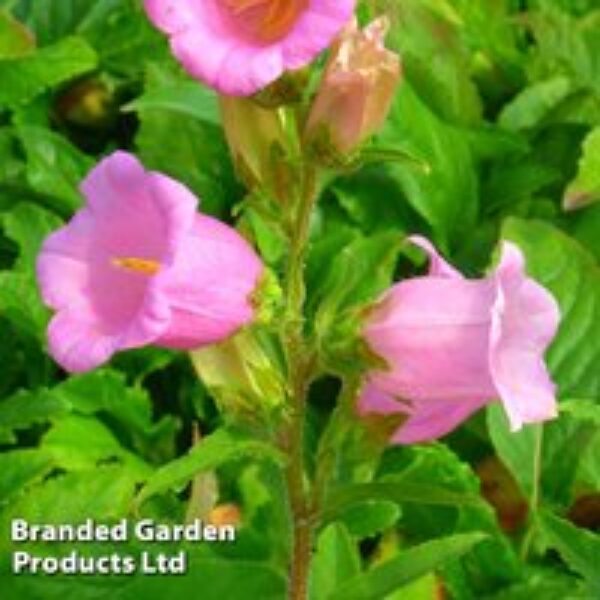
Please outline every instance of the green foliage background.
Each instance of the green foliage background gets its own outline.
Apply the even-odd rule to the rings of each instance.
[[[385,10],[392,20],[389,44],[402,53],[405,75],[387,124],[373,144],[374,155],[408,153],[429,164],[429,172],[395,161],[371,163],[332,179],[322,196],[312,230],[308,307],[321,343],[322,360],[342,375],[354,367],[339,362],[336,341],[345,322],[393,280],[416,271],[415,257],[399,245],[404,233],[424,232],[464,271],[474,276],[486,271],[499,238],[515,241],[526,254],[529,273],[551,290],[561,305],[564,322],[547,358],[560,395],[561,415],[558,421],[511,435],[498,405],[478,415],[445,440],[435,444],[389,449],[380,459],[370,455],[359,426],[347,435],[326,500],[312,569],[311,594],[314,599],[434,599],[442,586],[448,596],[459,600],[588,599],[600,597],[600,457],[600,4],[594,0],[376,0],[360,5],[361,20]],[[41,241],[82,203],[77,184],[99,157],[118,147],[132,149],[149,168],[161,170],[186,183],[202,200],[203,210],[227,220],[244,199],[244,190],[233,174],[214,94],[184,75],[135,0],[0,0],[0,587],[3,598],[240,598],[284,598],[289,516],[285,509],[280,453],[254,432],[238,428],[215,406],[215,395],[240,403],[246,391],[202,386],[186,356],[150,348],[121,355],[105,368],[86,375],[66,377],[45,354],[45,329],[49,315],[40,301],[34,278],[34,263]],[[217,472],[221,501],[240,505],[244,521],[236,545],[190,545],[191,572],[186,577],[16,577],[10,574],[9,523],[16,515],[37,522],[113,521],[144,516],[178,523],[186,517],[190,481]],[[331,413],[340,382],[331,376],[313,385],[307,458],[316,462],[318,440]],[[241,224],[278,274],[282,258],[278,236],[259,215],[248,210]],[[36,544],[29,548],[38,555],[68,552],[71,548]],[[114,550],[98,544],[81,546],[80,551],[101,554]],[[198,421],[206,438],[193,447],[193,428]]]

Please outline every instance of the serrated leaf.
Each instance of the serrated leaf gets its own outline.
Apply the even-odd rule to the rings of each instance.
[[[19,449],[0,453],[0,506],[13,496],[19,493],[27,486],[39,480],[49,473],[55,466],[51,455],[47,452],[36,449]]]
[[[98,420],[93,418],[69,415],[56,423],[43,437],[41,443],[41,449],[49,454],[58,466],[67,470],[83,470],[93,468],[101,463],[119,461],[129,473],[131,477],[143,482],[151,473],[150,467],[140,458],[123,447],[109,429]],[[84,439],[86,444],[81,444]]]
[[[22,57],[0,60],[0,80],[2,84],[0,91],[0,106],[13,107],[26,103],[49,88],[65,82],[75,77],[91,71],[97,66],[97,56],[91,47],[81,38],[73,37],[63,39],[54,45],[39,49],[35,53]]]
[[[172,489],[178,489],[189,481],[197,474],[204,471],[215,469],[226,463],[251,458],[265,460],[281,464],[284,459],[282,454],[273,446],[261,441],[232,433],[226,430],[221,429],[205,437],[186,454],[160,467],[149,479],[137,496],[135,503],[137,508],[150,497]]]
[[[514,241],[525,252],[527,272],[553,294],[561,307],[561,321],[559,331],[547,355],[547,361],[554,379],[558,383],[560,397],[583,398],[600,398],[600,371],[597,367],[600,362],[600,272],[594,256],[576,241],[549,224],[538,221],[510,218],[505,222],[502,232],[504,238]]]
[[[70,406],[63,400],[45,390],[37,392],[22,391],[0,402],[0,440],[4,443],[12,443],[16,441],[13,431],[28,428],[37,423],[46,423],[53,418],[67,414]]]
[[[54,214],[30,203],[19,203],[11,211],[0,216],[0,222],[6,236],[18,245],[20,252],[12,271],[0,272],[0,310],[13,324],[15,328],[34,338],[42,339],[48,318],[48,312],[42,304],[34,277],[35,260],[40,247],[45,237],[62,223]]]
[[[93,469],[75,472],[58,474],[30,487],[27,494],[22,495],[15,499],[0,511],[0,531],[7,532],[12,518],[21,518],[31,523],[57,524],[74,523],[81,523],[90,518],[103,522],[110,522],[123,517],[127,512],[128,507],[135,490],[136,481],[126,469],[115,465],[97,467]],[[13,547],[7,534],[0,537],[0,557],[11,551]]]
[[[67,405],[72,412],[89,416],[100,414],[109,416],[122,430],[122,435],[127,439],[128,443],[149,460],[159,462],[170,459],[174,453],[174,437],[179,427],[178,420],[167,414],[159,422],[153,421],[151,400],[144,388],[127,386],[125,378],[121,373],[107,369],[100,369],[89,373],[73,376],[52,389],[50,393]]]
[[[485,534],[475,533],[445,537],[422,544],[402,552],[396,557],[391,559],[367,572],[352,579],[338,588],[327,600],[380,600],[406,584],[434,570],[447,561],[455,559],[468,552],[475,546],[486,538]]]
[[[0,216],[0,222],[6,236],[19,246],[20,253],[14,268],[19,271],[33,274],[35,267],[35,262],[43,240],[54,230],[62,225],[62,221],[54,214],[32,203],[20,202],[8,212]]]

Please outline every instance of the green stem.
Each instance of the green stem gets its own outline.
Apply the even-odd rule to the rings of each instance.
[[[306,600],[312,541],[312,526],[310,516],[310,503],[305,479],[304,460],[304,434],[306,414],[306,400],[313,369],[313,359],[304,331],[305,280],[304,275],[309,233],[310,219],[316,198],[314,172],[306,172],[302,187],[303,191],[296,206],[290,238],[290,249],[285,286],[285,297],[286,303],[283,327],[283,343],[287,360],[290,402],[292,413],[286,438],[289,461],[287,473],[287,487],[293,522],[292,556],[289,575],[289,600]]]
[[[531,547],[537,526],[537,515],[540,503],[541,470],[543,443],[543,425],[535,425],[535,433],[533,461],[533,473],[532,490],[529,502],[529,525],[522,542],[520,555],[523,562],[527,560]]]

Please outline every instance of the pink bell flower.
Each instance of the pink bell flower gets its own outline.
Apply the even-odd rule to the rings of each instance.
[[[146,171],[135,157],[125,152],[116,152],[103,160],[90,172],[80,188],[87,202],[65,226],[53,233],[45,240],[37,262],[37,276],[43,299],[56,313],[48,326],[49,353],[68,372],[82,372],[101,365],[117,351],[152,344],[169,348],[188,349],[217,342],[231,335],[255,316],[250,298],[263,272],[262,263],[249,244],[232,228],[215,219],[196,212],[197,199],[187,188],[163,174]]]
[[[251,95],[277,79],[286,71],[304,67],[326,48],[352,16],[356,0],[144,0],[145,10],[154,25],[169,36],[172,52],[190,74],[223,94],[237,96]]]
[[[392,436],[392,442],[407,444],[435,439],[451,431],[478,409],[496,398],[502,402],[513,431],[520,429],[523,424],[543,421],[557,416],[555,387],[548,374],[544,361],[544,353],[556,333],[560,318],[559,308],[552,295],[526,274],[523,255],[517,246],[509,242],[502,242],[500,262],[494,272],[484,279],[467,280],[440,256],[428,241],[420,237],[412,237],[410,241],[427,251],[430,258],[429,275],[400,282],[387,291],[368,315],[364,329],[364,335],[372,351],[387,362],[388,369],[374,370],[367,375],[359,401],[359,412],[387,415],[404,414],[407,418]]]

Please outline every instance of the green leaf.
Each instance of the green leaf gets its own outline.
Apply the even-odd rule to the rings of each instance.
[[[14,268],[20,272],[33,274],[35,270],[35,262],[43,241],[49,234],[62,225],[62,221],[52,213],[31,203],[20,202],[8,212],[0,216],[0,222],[6,236],[18,245],[20,252]]]
[[[482,500],[478,495],[451,491],[439,486],[416,483],[389,481],[347,485],[333,490],[329,493],[322,518],[326,521],[337,519],[349,509],[370,501],[393,502],[398,504],[413,503],[420,505],[453,506],[451,507],[468,506],[476,507],[482,505]]]
[[[470,58],[468,49],[461,36],[461,28],[464,24],[458,23],[454,8],[446,5],[441,8],[442,3],[428,3],[421,0],[405,0],[401,3],[389,3],[388,9],[395,19],[394,25],[389,36],[391,45],[396,47],[400,52],[406,77],[420,96],[439,115],[445,120],[456,123],[474,125],[480,122],[482,114],[482,104],[477,87],[471,77],[469,66]],[[435,68],[432,68],[432,56],[434,61]]]
[[[501,237],[514,241],[525,253],[527,272],[548,289],[556,297],[561,309],[561,322],[559,331],[547,355],[547,361],[554,379],[558,383],[560,397],[575,398],[600,398],[600,371],[597,367],[600,360],[600,271],[593,256],[576,241],[548,224],[538,221],[510,218],[505,222]]]
[[[361,559],[355,542],[344,525],[338,523],[334,523],[325,528],[319,535],[316,552],[312,560],[310,578],[310,596],[312,600],[326,600],[342,584],[360,573],[361,569]]]
[[[174,453],[174,438],[179,426],[178,421],[173,417],[167,415],[157,422],[152,419],[152,403],[148,394],[143,388],[127,386],[124,376],[120,373],[105,368],[81,375],[72,376],[51,390],[52,395],[64,402],[70,411],[86,416],[99,415],[106,415],[115,423],[130,446],[134,448],[149,461],[161,462],[171,459]]]
[[[215,469],[226,463],[253,458],[279,463],[283,463],[283,456],[276,448],[264,442],[238,435],[223,429],[221,429],[205,437],[186,454],[164,465],[154,472],[136,498],[136,506],[138,507],[151,496],[173,489],[178,489],[191,480],[193,476],[200,472]]]
[[[0,506],[12,497],[20,492],[28,486],[38,481],[51,472],[55,465],[51,455],[47,452],[36,449],[19,449],[0,453]]]
[[[35,41],[33,35],[25,26],[15,19],[6,11],[0,9],[0,60],[7,58],[12,58],[24,55],[31,51],[35,45]]]
[[[579,528],[564,520],[549,513],[542,513],[539,520],[541,528],[550,546],[558,551],[563,559],[571,569],[584,577],[596,594],[600,594],[600,536]]]
[[[48,312],[42,304],[35,280],[35,261],[41,245],[46,236],[60,225],[61,221],[54,215],[39,207],[29,203],[19,203],[10,211],[0,216],[0,222],[6,236],[18,245],[20,252],[12,271],[0,271],[0,309],[17,329],[38,340],[43,337],[48,318]]]
[[[451,536],[431,541],[414,547],[402,552],[397,556],[361,575],[354,578],[337,588],[335,592],[329,596],[328,600],[380,600],[400,587],[422,576],[439,567],[447,561],[455,559],[468,552],[479,543],[485,539],[485,535],[478,533]]]
[[[215,92],[199,83],[186,81],[188,82],[178,82],[154,89],[150,89],[123,108],[124,111],[130,111],[141,112],[151,110],[162,110],[176,113],[193,118],[199,121],[204,122],[220,127],[221,123],[217,96]]]
[[[518,575],[518,560],[512,545],[501,530],[494,510],[480,495],[481,482],[470,466],[445,445],[439,443],[420,446],[390,448],[384,455],[379,474],[381,482],[394,487],[399,495],[415,486],[422,487],[423,492],[434,483],[438,491],[430,489],[430,500],[402,501],[402,527],[407,534],[416,539],[427,539],[431,537],[458,533],[485,532],[490,537],[460,562],[453,565],[453,569],[466,577],[468,573],[478,572],[477,591],[487,590],[501,582],[513,581]],[[436,497],[448,500],[443,503],[434,503]],[[456,499],[452,505],[452,494]]]
[[[395,502],[383,500],[369,500],[364,502],[351,505],[341,513],[339,520],[345,524],[351,534],[360,539],[374,536],[391,528],[399,519],[401,512],[399,505]]]
[[[488,431],[498,456],[510,471],[527,498],[532,499],[536,487],[540,490],[542,502],[567,508],[573,500],[574,488],[580,462],[587,458],[590,446],[600,431],[598,423],[594,421],[586,404],[570,402],[568,412],[561,412],[560,418],[542,425],[530,425],[517,432],[510,432],[508,422],[500,403],[490,405],[487,410]]]
[[[167,173],[190,187],[201,199],[203,211],[213,214],[224,216],[228,215],[232,206],[240,197],[240,190],[237,186],[227,145],[221,128],[214,123],[181,112],[181,101],[173,107],[150,105],[139,109],[137,113],[140,120],[140,127],[136,136],[136,143],[141,157],[147,167]],[[155,65],[151,65],[148,71],[148,79],[145,90],[146,94],[163,94],[162,89],[171,89],[173,85],[180,85],[180,78],[174,76]]]
[[[62,524],[82,522],[86,519],[91,518],[104,522],[121,518],[126,514],[135,490],[135,479],[120,466],[102,466],[88,470],[56,475],[30,488],[27,493],[12,501],[0,514],[0,531],[7,531],[6,527],[12,518],[19,517],[34,523]],[[2,535],[0,539],[0,552],[10,547],[9,537]]]
[[[17,330],[32,338],[42,340],[48,319],[48,312],[42,305],[33,279],[31,275],[16,272],[2,271],[0,275],[0,311],[14,326]]]
[[[597,18],[577,19],[558,9],[554,2],[546,5],[545,10],[537,12],[532,20],[532,29],[537,43],[534,67],[534,73],[541,76],[553,74],[560,72],[567,73],[575,82],[578,86],[592,89],[597,95],[600,90],[600,64],[597,59],[600,52],[600,29]]]
[[[117,460],[131,473],[131,477],[141,481],[145,480],[151,473],[150,467],[139,457],[125,449],[110,430],[98,420],[93,418],[70,415],[57,422],[44,436],[41,443],[41,449],[49,454],[58,466],[67,470],[80,470],[91,469],[103,462],[113,462]],[[85,445],[80,444],[85,439]]]
[[[326,333],[344,311],[355,310],[372,301],[390,284],[395,263],[402,239],[397,232],[388,230],[366,237],[358,236],[333,257],[326,274],[321,277],[317,287],[313,290],[310,300],[311,304],[318,305],[315,321],[317,331]]]
[[[246,600],[250,598],[260,598],[260,600],[280,600],[285,597],[286,581],[283,575],[272,567],[258,562],[202,558],[190,561],[188,574],[184,577],[139,577],[118,596],[116,600],[133,600],[141,598],[187,598],[197,596],[200,589],[202,600]]]
[[[50,44],[76,32],[80,24],[84,22],[90,11],[98,3],[93,0],[62,0],[58,3],[51,0],[37,0],[29,5],[27,12],[27,19],[41,45]]]
[[[48,203],[60,213],[65,216],[70,216],[73,211],[81,206],[82,199],[78,189],[83,178],[94,164],[92,159],[87,156],[67,141],[64,137],[43,128],[32,126],[20,126],[17,131],[19,137],[23,145],[27,159],[27,179],[31,187],[40,194],[48,198]]]
[[[515,432],[510,431],[507,418],[500,403],[494,403],[487,408],[487,421],[489,434],[499,457],[515,478],[527,498],[531,498],[541,475],[539,462],[536,462],[536,452],[538,452],[537,460],[541,462],[541,430],[539,425],[525,426],[521,431]]]
[[[567,77],[559,75],[550,79],[537,82],[522,90],[511,102],[504,106],[499,118],[500,125],[510,130],[516,131],[530,128],[540,125],[544,118],[566,98],[573,90],[573,84]]]
[[[109,597],[115,600],[136,600],[140,598],[155,600],[162,598],[191,598],[201,593],[202,600],[246,600],[253,597],[262,600],[282,600],[286,593],[286,581],[284,576],[270,565],[254,561],[230,560],[214,557],[206,557],[206,553],[194,552],[189,555],[188,571],[185,575],[171,576],[151,576],[139,574],[127,577],[85,576],[66,576],[56,575],[52,577],[26,576],[15,577],[10,571],[0,573],[0,582],[4,594],[10,598],[57,600],[102,600]],[[110,554],[114,550],[104,549]]]
[[[600,125],[589,132],[583,143],[582,150],[582,155],[579,163],[578,172],[574,180],[568,185],[563,198],[563,206],[567,209],[576,209],[600,200]]]
[[[478,180],[475,162],[468,138],[461,129],[446,124],[431,112],[408,84],[404,83],[397,94],[389,118],[380,135],[381,143],[387,146],[397,147],[421,158],[431,167],[428,173],[401,165],[387,166],[388,171],[399,183],[407,202],[431,225],[436,243],[446,250],[450,243],[456,243],[464,234],[472,229],[478,212]],[[398,198],[389,201],[402,201]]]
[[[64,415],[69,411],[69,406],[65,401],[46,390],[37,392],[22,391],[0,402],[0,440],[4,443],[14,443],[16,439],[12,431],[26,429],[37,423],[45,423],[56,417]]]
[[[64,39],[54,45],[43,48],[30,55],[9,59],[0,59],[0,80],[2,84],[0,91],[0,106],[13,107],[26,103],[49,88],[56,86],[85,73],[92,71],[97,65],[97,56],[91,47],[81,38],[73,37]]]
[[[583,582],[577,577],[571,576],[552,568],[530,568],[526,570],[523,580],[505,588],[489,596],[485,596],[484,600],[531,600],[535,599],[558,600],[590,600],[589,590],[585,589]]]

